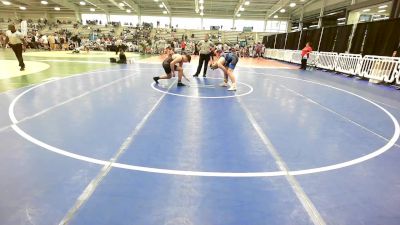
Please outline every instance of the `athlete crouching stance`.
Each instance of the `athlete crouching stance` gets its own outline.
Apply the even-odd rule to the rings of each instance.
[[[183,63],[189,62],[190,64],[191,59],[191,55],[187,55],[173,54],[164,60],[162,64],[163,68],[164,68],[165,74],[157,77],[153,77],[153,79],[158,85],[158,80],[163,79],[169,79],[173,76],[175,72],[173,71],[178,71],[178,82],[177,86],[184,86],[186,85],[181,82],[183,75],[184,77],[183,70]]]
[[[228,90],[229,91],[235,91],[237,90],[236,79],[233,73],[234,70],[236,65],[237,64],[239,59],[237,55],[233,52],[225,53],[222,52],[222,50],[217,50],[216,53],[216,60],[212,63],[211,67],[212,69],[216,69],[218,68],[222,70],[224,74],[224,82],[219,86],[226,87],[228,86],[228,78],[230,79],[232,84]]]

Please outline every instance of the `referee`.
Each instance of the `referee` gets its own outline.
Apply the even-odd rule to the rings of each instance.
[[[197,71],[193,76],[194,77],[198,77],[202,68],[203,62],[204,64],[203,77],[206,77],[207,67],[208,69],[208,63],[210,59],[210,49],[215,46],[214,45],[211,41],[207,40],[209,39],[208,34],[206,34],[204,40],[200,41],[197,46],[199,50],[200,55],[199,60]]]
[[[6,39],[6,44],[10,44],[9,45],[13,50],[18,60],[20,68],[20,71],[24,71],[25,69],[25,65],[23,61],[22,53],[23,49],[23,44],[25,44],[25,42],[24,37],[22,33],[16,30],[15,26],[10,24],[9,26],[8,24],[8,29],[6,33],[7,38]]]
[[[393,51],[392,57],[400,57],[400,42],[399,45],[396,50]]]

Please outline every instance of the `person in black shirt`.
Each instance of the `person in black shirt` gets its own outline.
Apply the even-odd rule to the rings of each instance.
[[[120,49],[119,60],[116,62],[119,64],[125,64],[127,63],[127,59],[123,49],[122,48]]]
[[[35,35],[32,35],[30,45],[29,43],[30,47],[30,48],[35,49],[39,48],[38,47],[36,37]]]

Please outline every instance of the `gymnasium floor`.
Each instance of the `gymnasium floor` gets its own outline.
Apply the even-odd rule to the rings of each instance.
[[[222,77],[219,71],[209,71],[207,78],[190,79],[189,87],[178,88],[174,79],[154,85],[151,77],[161,74],[160,57],[144,57],[133,55],[135,63],[126,65],[110,65],[107,57],[89,55],[73,56],[57,53],[24,55],[30,72],[29,63],[43,63],[42,70],[23,75],[12,69],[11,63],[16,61],[9,51],[0,50],[0,61],[9,65],[2,67],[3,76],[0,80],[0,140],[2,144],[0,154],[0,225],[34,224],[39,225],[67,224],[76,225],[293,225],[313,224],[386,225],[400,224],[400,143],[399,139],[400,92],[390,87],[371,84],[365,81],[320,71],[299,71],[296,66],[269,60],[242,59],[236,71],[240,82],[236,94],[218,86]],[[191,77],[199,61],[195,58],[185,68],[185,74]]]

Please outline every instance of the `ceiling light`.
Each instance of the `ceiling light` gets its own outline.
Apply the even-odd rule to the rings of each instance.
[[[202,4],[199,8],[200,10],[204,10],[204,6]]]
[[[22,6],[20,6],[19,9],[24,10],[26,10],[26,7]]]
[[[129,9],[126,10],[127,13],[131,13],[131,10]]]
[[[158,2],[158,0],[154,0],[154,2]]]
[[[248,6],[250,3],[249,1],[245,1],[244,5]]]
[[[167,11],[165,10],[164,9],[163,14],[167,14]]]
[[[54,10],[59,11],[60,11],[60,7],[55,7]]]
[[[163,5],[161,4],[158,6],[161,8],[163,8]]]
[[[41,4],[46,5],[49,3],[46,1],[41,1]]]
[[[199,3],[202,4],[204,3],[204,0],[199,0]]]
[[[292,2],[294,3],[290,3],[289,6],[293,8],[294,7],[296,6],[296,3]]]
[[[202,16],[204,16],[204,13],[202,12],[199,14]]]
[[[7,1],[3,1],[1,2],[5,5],[11,5],[11,2]]]
[[[369,9],[364,9],[363,12],[369,12],[371,10]]]
[[[82,1],[80,1],[79,4],[82,5],[86,5],[86,2]]]
[[[91,13],[92,12],[95,12],[95,9],[94,8],[90,8]]]
[[[383,9],[384,10],[379,10],[378,13],[382,13],[387,11]]]
[[[125,6],[124,3],[122,3],[122,2],[118,4],[120,7],[124,7]]]
[[[317,25],[310,25],[309,27],[311,28],[319,26]]]
[[[240,17],[241,15],[242,14],[237,14],[237,17]]]
[[[341,23],[337,23],[337,25],[344,25],[346,23],[344,22],[339,22]]]
[[[240,6],[239,11],[244,11],[245,10],[242,6],[241,8]]]
[[[281,13],[285,13],[287,11],[285,9],[281,9],[280,11]]]
[[[274,18],[278,18],[278,15],[274,15],[273,19]]]
[[[378,7],[379,9],[383,9],[389,7],[387,5],[383,5]]]
[[[337,20],[339,21],[347,19],[345,18],[338,18]]]

